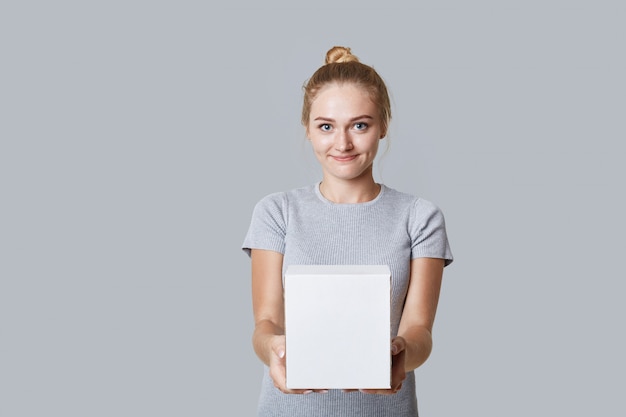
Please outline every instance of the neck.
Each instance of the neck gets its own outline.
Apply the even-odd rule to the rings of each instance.
[[[380,192],[381,186],[374,181],[373,178],[358,180],[343,181],[339,180],[332,180],[324,178],[320,185],[320,191],[323,196],[330,201],[337,203],[348,204],[368,202],[376,198]]]

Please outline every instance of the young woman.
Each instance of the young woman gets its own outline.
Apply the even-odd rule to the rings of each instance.
[[[270,194],[257,203],[242,248],[250,255],[252,266],[252,297],[255,322],[253,345],[258,357],[266,365],[259,404],[259,416],[286,416],[293,417],[316,416],[417,416],[414,370],[426,361],[432,349],[432,331],[444,267],[453,261],[440,208],[430,202],[375,182],[373,175],[373,164],[380,142],[386,135],[391,116],[390,101],[385,84],[373,68],[361,63],[346,47],[334,47],[327,52],[326,63],[315,72],[305,85],[302,123],[324,175],[319,183],[289,191]],[[289,264],[328,264],[332,265],[383,264],[389,266],[392,274],[391,328],[392,388],[383,390],[290,390],[286,386],[283,286],[283,274]]]

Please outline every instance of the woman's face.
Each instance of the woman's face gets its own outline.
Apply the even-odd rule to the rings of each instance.
[[[373,162],[377,152],[379,140],[384,136],[382,129],[378,108],[370,98],[367,92],[352,84],[347,83],[342,85],[331,84],[323,88],[312,103],[309,121],[306,131],[308,137],[311,141],[314,152],[323,169],[324,178],[332,177],[343,180],[359,179],[366,175],[371,176]]]

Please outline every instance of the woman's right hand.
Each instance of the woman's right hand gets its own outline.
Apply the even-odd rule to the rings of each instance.
[[[286,386],[286,349],[285,336],[283,335],[272,337],[270,344],[269,373],[275,387],[285,394],[309,394],[314,392],[319,393],[325,393],[329,390],[295,389],[288,389]]]
[[[270,342],[269,369],[269,374],[274,384],[274,386],[284,393],[288,393],[289,390],[286,387],[286,349],[285,336],[273,336]]]

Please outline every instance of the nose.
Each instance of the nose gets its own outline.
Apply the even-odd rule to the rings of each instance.
[[[338,132],[335,146],[338,151],[343,152],[351,150],[353,146],[350,136],[348,132],[342,130],[342,131]]]

